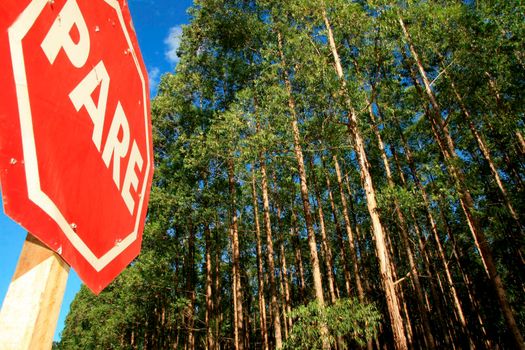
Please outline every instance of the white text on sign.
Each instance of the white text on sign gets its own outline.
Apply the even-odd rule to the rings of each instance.
[[[110,77],[102,59],[68,95],[77,112],[85,108],[93,123],[92,141],[101,155],[102,160],[109,170],[112,166],[113,180],[121,195],[130,213],[134,214],[135,202],[131,194],[131,187],[136,192],[139,182],[136,168],[140,172],[143,166],[143,159],[135,139],[131,139],[129,124],[125,112],[119,100],[116,104],[109,130],[102,150],[102,139],[107,109],[110,84]],[[74,67],[83,68],[89,58],[90,48],[90,38],[88,28],[76,0],[68,0],[60,12],[43,41],[41,46],[50,63],[53,64],[62,49]],[[129,155],[129,159],[126,168],[123,182],[121,185],[121,161]],[[70,34],[74,26],[80,35],[76,43]],[[96,104],[92,97],[93,93],[100,85],[100,93]]]

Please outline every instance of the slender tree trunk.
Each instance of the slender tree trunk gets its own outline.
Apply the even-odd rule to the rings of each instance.
[[[482,335],[482,339],[485,345],[486,349],[492,349],[493,347],[488,337],[488,333],[483,319],[481,316],[481,312],[479,303],[476,297],[470,280],[464,269],[460,258],[460,254],[455,236],[447,220],[444,210],[445,206],[444,199],[440,197],[439,200],[439,214],[443,225],[448,237],[451,246],[452,254],[454,258],[467,291],[468,300],[469,300],[471,308],[476,317],[480,332]],[[449,268],[449,262],[445,265]]]
[[[293,136],[294,150],[297,163],[300,182],[300,191],[303,205],[305,222],[308,235],[308,239],[314,284],[314,288],[316,299],[321,307],[324,306],[324,299],[321,276],[315,233],[313,227],[313,223],[309,199],[309,194],[303,155],[301,141],[296,112],[295,101],[293,97],[292,87],[287,69],[286,62],[282,48],[282,39],[280,33],[278,35],[280,51],[286,89],[288,94],[288,105],[291,116],[291,123]]]
[[[306,289],[304,272],[304,268],[302,258],[301,239],[297,225],[297,219],[294,208],[292,202],[291,215],[292,213],[290,234],[294,243],[294,250],[296,265],[296,270],[298,271],[299,283],[299,295],[301,302],[305,302],[306,294]]]
[[[524,154],[525,156],[525,140],[521,132],[520,131],[516,131],[515,134],[518,142],[519,148],[519,150],[523,157]]]
[[[501,193],[502,198],[508,210],[516,224],[521,235],[525,235],[523,228],[518,215],[512,204],[506,188],[500,176],[496,166],[493,160],[489,149],[482,135],[476,128],[469,111],[466,106],[453,81],[445,69],[444,68],[445,75],[449,80],[452,89],[471,132],[478,145],[478,147],[489,166],[492,175]]]
[[[221,326],[223,319],[223,314],[221,306],[222,299],[221,295],[221,267],[220,269],[221,263],[220,257],[221,253],[221,249],[216,248],[214,258],[215,262],[214,277],[214,304],[214,311],[213,309],[215,323],[214,332],[214,337],[216,341],[216,349],[220,347],[220,332]],[[217,229],[215,236],[215,241],[218,242],[219,238],[218,239],[219,233]],[[215,220],[217,228],[221,227],[217,218]]]
[[[314,286],[315,298],[319,306],[323,309],[325,304],[322,283],[320,265],[318,256],[316,239],[313,224],[309,199],[309,194],[304,160],[298,123],[298,119],[296,113],[295,101],[293,96],[292,87],[288,72],[285,58],[282,47],[283,47],[281,34],[279,32],[278,37],[280,54],[282,63],[285,86],[288,94],[288,105],[291,116],[291,123],[293,136],[294,150],[297,163],[300,182],[300,191],[303,204],[304,216],[308,237],[308,241]],[[320,325],[321,336],[323,339],[323,349],[329,348],[327,340],[327,335],[328,331],[325,325]]]
[[[235,350],[244,350],[244,331],[242,296],[242,290],[240,274],[240,254],[238,232],[238,221],[236,199],[235,188],[234,169],[233,158],[228,158],[228,170],[229,188],[231,199],[231,224],[230,231],[231,235],[232,257],[232,273],[233,287],[232,292],[234,299],[234,332]]]
[[[316,196],[317,206],[319,221],[319,226],[321,234],[321,248],[322,257],[325,262],[325,265],[329,289],[330,299],[333,304],[336,300],[335,285],[333,271],[333,256],[331,246],[327,236],[325,224],[325,220],[324,211],[322,205],[321,197],[316,178],[314,165],[312,159],[310,159],[310,163],[312,170],[312,180],[314,187],[314,191]]]
[[[291,312],[291,295],[289,282],[288,277],[288,270],[285,251],[284,240],[281,236],[280,243],[280,249],[281,265],[284,287],[284,303],[285,307],[284,308],[285,312],[284,313],[284,319],[286,324],[287,322],[287,327],[291,330],[293,325],[292,320],[293,319],[289,316]]]
[[[411,150],[407,143],[401,130],[399,130],[405,153],[414,182],[419,190],[424,204],[428,222],[437,248],[439,259],[443,266],[455,309],[455,313],[457,316],[464,334],[469,338],[469,342],[473,344],[472,338],[467,326],[466,320],[464,314],[450,270],[441,244],[438,230],[430,206],[429,200],[425,190],[421,183],[413,161]],[[431,275],[430,263],[427,251],[426,246],[422,241],[422,235],[421,231],[417,225],[417,219],[413,209],[411,209],[411,215],[415,223],[414,227],[416,230],[418,242],[425,266],[428,274]],[[407,182],[400,165],[397,153],[393,147],[391,152],[394,157],[400,177],[402,183],[405,188],[409,188]],[[437,296],[433,282],[430,283],[433,297],[436,301],[440,300]],[[438,274],[439,285],[443,295],[444,291],[441,285],[441,281]],[[443,309],[441,306],[439,309]]]
[[[358,129],[357,122],[357,115],[350,103],[342,67],[330,24],[323,3],[322,14],[328,33],[328,38],[335,66],[336,72],[341,82],[343,90],[347,96],[347,101],[349,112],[348,132],[354,141],[360,167],[362,184],[366,194],[368,211],[370,215],[375,239],[376,251],[380,266],[381,280],[383,284],[390,319],[393,332],[395,349],[407,349],[407,340],[405,334],[405,330],[401,316],[399,300],[396,294],[394,285],[390,255],[386,246],[385,233],[378,214],[376,196],[370,172],[370,165],[367,158],[364,142]]]
[[[460,195],[460,203],[466,217],[469,228],[472,234],[477,248],[480,254],[486,273],[494,288],[507,325],[519,349],[525,349],[525,343],[515,319],[512,309],[508,301],[504,286],[496,267],[490,247],[485,235],[473,213],[474,209],[474,201],[469,191],[464,184],[464,175],[454,164],[458,159],[452,139],[448,131],[441,118],[441,110],[430,85],[426,72],[414,47],[410,36],[402,18],[399,15],[399,21],[411,53],[415,61],[424,84],[426,93],[434,109],[435,115],[431,123],[433,127],[437,142],[446,161],[451,174],[455,182]],[[445,143],[439,136],[440,130],[445,140]]]
[[[279,244],[281,267],[282,274],[283,278],[284,288],[284,310],[283,317],[286,325],[289,329],[291,331],[293,324],[291,316],[290,318],[291,310],[291,293],[289,277],[288,268],[285,250],[285,240],[284,229],[282,223],[282,216],[281,207],[278,199],[278,195],[277,184],[278,184],[277,177],[274,170],[272,176],[274,184],[274,194],[276,199],[274,201],[276,204],[277,216],[279,231]]]
[[[257,264],[258,286],[258,293],[260,326],[261,332],[262,348],[265,350],[269,350],[268,338],[266,314],[266,305],[264,291],[264,274],[263,267],[262,248],[260,226],[259,219],[257,195],[256,187],[255,172],[252,175],[252,186],[253,206],[256,235]]]
[[[350,270],[348,266],[348,262],[346,256],[345,247],[343,238],[341,226],[338,219],[337,215],[337,211],[331,188],[331,184],[330,179],[328,174],[326,174],[326,182],[330,205],[334,222],[336,229],[336,234],[338,239],[339,245],[339,251],[341,263],[343,269],[345,285],[346,292],[348,297],[352,296],[351,295],[351,281]],[[323,166],[325,166],[324,161],[323,162]]]
[[[357,253],[360,253],[359,256],[363,257],[363,253],[359,248],[358,242],[359,242],[360,231],[353,207],[353,197],[350,188],[348,176],[346,178],[347,193],[349,197],[349,205],[347,205],[346,196],[343,189],[343,180],[338,160],[334,154],[333,158],[335,166],[337,180],[341,198],[342,198],[343,213],[348,239],[352,239],[353,244],[348,244],[351,251],[351,256],[353,255],[352,251],[356,252],[354,257],[351,258],[356,260],[357,264],[354,264],[354,272],[356,280],[356,286],[358,294],[358,298],[361,303],[364,303],[366,299],[361,280],[361,265],[357,257]],[[353,212],[355,225],[356,236],[354,236],[351,227],[351,223],[349,215],[349,212]],[[372,340],[367,340],[367,350],[373,350],[373,345]],[[350,231],[351,235],[348,234]]]
[[[189,228],[188,247],[188,253],[186,265],[186,292],[188,297],[189,303],[187,307],[186,318],[186,324],[188,335],[186,349],[191,350],[195,350],[194,323],[194,313],[196,296],[195,293],[195,268],[194,270],[195,262],[195,233],[193,225],[190,218]]]
[[[350,252],[350,256],[352,263],[353,267],[353,271],[357,293],[360,302],[364,302],[364,292],[360,275],[360,272],[357,248],[355,243],[356,239],[352,230],[349,212],[346,198],[343,187],[343,182],[340,168],[337,156],[334,155],[333,158],[338,186],[341,199],[342,210],[349,247]]]
[[[488,78],[489,85],[495,97],[496,103],[499,108],[505,111],[507,110],[503,103],[500,92],[497,86],[496,81],[492,75],[489,72],[485,71],[485,74]],[[520,131],[516,130],[514,133],[515,137],[516,135],[517,149],[522,156],[525,155],[525,141]]]
[[[269,275],[270,293],[270,302],[272,310],[273,322],[274,327],[275,345],[276,349],[282,348],[282,335],[280,315],[279,307],[277,297],[277,289],[275,277],[275,272],[274,253],[272,231],[270,214],[270,210],[268,190],[268,184],[266,168],[266,161],[262,153],[260,156],[260,164],[262,188],[263,208],[264,225],[267,239],[267,254]]]
[[[454,304],[459,321],[464,333],[468,335],[471,342],[473,341],[467,326],[467,321],[458,294],[447,260],[444,249],[441,243],[440,236],[438,230],[437,223],[432,212],[429,197],[419,177],[415,164],[411,149],[403,133],[398,121],[394,115],[394,120],[404,148],[406,157],[411,173],[414,182],[422,197],[428,222],[437,248],[439,258],[443,266]]]
[[[424,304],[424,294],[419,277],[419,272],[410,243],[408,228],[405,217],[401,209],[398,199],[394,197],[394,207],[398,220],[402,243],[406,252],[408,259],[411,277],[414,284],[418,306],[420,311],[427,348],[431,349],[435,349],[436,345],[432,332],[428,315],[430,308],[427,309]],[[378,142],[380,153],[382,159],[386,174],[388,185],[391,190],[395,190],[395,186],[390,167],[390,163],[386,154],[385,147],[377,125],[371,103],[367,100],[369,108],[369,114],[372,124],[372,128],[376,136]]]
[[[206,261],[205,265],[206,277],[205,283],[206,295],[205,299],[206,309],[205,317],[206,337],[206,345],[208,350],[215,350],[215,341],[212,327],[213,313],[214,308],[213,301],[213,292],[212,287],[213,283],[212,274],[212,258],[211,253],[212,247],[210,235],[210,229],[208,224],[204,229],[205,239],[205,257]]]

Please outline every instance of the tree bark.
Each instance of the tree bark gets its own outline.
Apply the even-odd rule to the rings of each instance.
[[[282,40],[280,32],[278,35],[279,45],[279,49],[282,63],[285,85],[288,95],[288,105],[291,116],[291,123],[293,136],[294,152],[297,163],[300,182],[300,190],[303,206],[305,223],[308,235],[308,241],[314,284],[314,288],[316,299],[322,308],[324,305],[324,299],[319,261],[315,233],[313,227],[313,222],[311,212],[308,187],[301,142],[300,134],[296,112],[295,101],[293,95],[291,83],[287,69],[286,62],[282,48]]]

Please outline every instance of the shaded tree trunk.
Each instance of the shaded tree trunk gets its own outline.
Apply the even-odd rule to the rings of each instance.
[[[205,299],[206,309],[205,316],[206,338],[206,343],[207,349],[212,350],[216,350],[216,345],[212,327],[212,324],[214,320],[213,286],[212,267],[212,257],[211,252],[212,248],[209,225],[206,225],[204,230],[205,236],[205,269],[206,273],[205,286],[206,294]]]
[[[352,296],[351,295],[351,281],[350,270],[348,266],[348,261],[346,257],[346,252],[344,248],[345,247],[343,239],[342,230],[341,226],[338,219],[337,212],[331,188],[331,184],[329,174],[325,174],[326,181],[326,185],[328,193],[329,200],[333,218],[336,229],[336,233],[339,245],[339,249],[340,259],[343,270],[345,285],[345,289],[348,297]],[[325,168],[324,161],[323,161],[323,165]]]
[[[256,235],[257,272],[258,286],[259,317],[262,343],[262,348],[265,350],[269,350],[266,313],[266,305],[264,291],[264,273],[263,268],[262,247],[260,227],[259,218],[256,186],[255,171],[252,175],[252,188],[254,219]]]
[[[238,232],[238,215],[237,215],[234,172],[234,166],[233,159],[229,158],[228,161],[228,180],[231,199],[231,214],[230,237],[232,249],[232,291],[234,303],[234,334],[235,350],[244,350],[244,330],[242,298],[242,290],[240,274],[240,254]]]
[[[270,210],[268,190],[268,185],[266,167],[266,161],[261,153],[260,158],[260,166],[262,187],[263,209],[264,226],[266,231],[267,245],[268,273],[270,289],[270,302],[272,310],[273,321],[275,341],[275,347],[278,349],[282,348],[282,341],[280,313],[277,297],[277,289],[275,277],[276,269],[275,271],[274,253],[272,231],[270,214]]]

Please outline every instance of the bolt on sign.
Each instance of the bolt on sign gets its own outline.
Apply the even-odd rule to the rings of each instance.
[[[139,253],[153,171],[153,162],[148,79],[125,0],[2,0],[0,7],[0,82],[0,175],[5,213],[54,251],[76,270],[79,276],[93,292],[98,293],[114,279]]]

